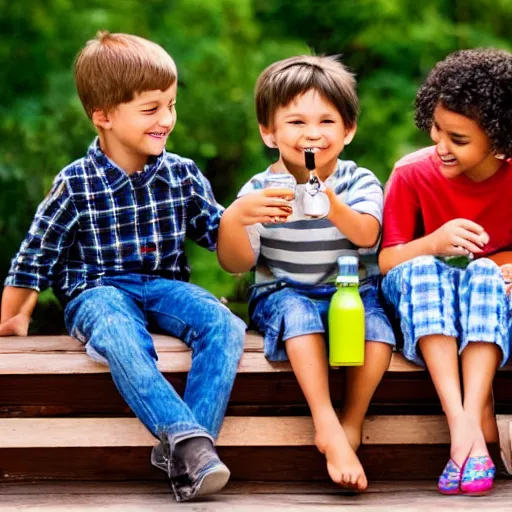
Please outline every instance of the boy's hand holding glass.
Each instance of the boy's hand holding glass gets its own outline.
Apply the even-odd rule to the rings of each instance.
[[[482,252],[482,248],[489,242],[489,236],[481,226],[472,221],[462,218],[454,219],[446,223],[429,236],[432,243],[433,254],[440,256],[467,256],[471,253],[478,254]]]
[[[291,203],[294,197],[294,192],[286,188],[268,188],[247,194],[237,199],[232,206],[236,208],[236,219],[242,224],[247,226],[259,223],[273,223],[286,222],[287,218],[292,214],[293,210]]]

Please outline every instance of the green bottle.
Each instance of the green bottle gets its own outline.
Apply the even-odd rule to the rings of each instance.
[[[331,300],[328,315],[329,337],[329,362],[331,367],[348,366],[360,366],[364,364],[365,341],[365,324],[364,307],[359,292],[358,256],[340,256],[338,260],[339,272],[336,282],[337,290]]]

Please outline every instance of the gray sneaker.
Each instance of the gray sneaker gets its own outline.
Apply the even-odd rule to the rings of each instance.
[[[230,471],[222,462],[218,456],[211,439],[204,436],[196,436],[178,442],[175,446],[171,458],[169,439],[165,439],[153,448],[151,455],[151,463],[156,467],[166,472],[175,495],[177,501],[187,501],[220,491],[228,482],[230,475]]]

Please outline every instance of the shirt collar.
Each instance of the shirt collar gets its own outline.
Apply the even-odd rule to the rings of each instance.
[[[142,188],[151,182],[160,169],[164,166],[166,158],[166,153],[165,149],[159,156],[150,156],[147,163],[144,167],[142,171],[129,175],[122,169],[105,155],[105,153],[101,150],[98,136],[92,142],[87,151],[87,158],[99,173],[103,175],[107,180],[110,186],[126,180],[130,181],[133,188]]]

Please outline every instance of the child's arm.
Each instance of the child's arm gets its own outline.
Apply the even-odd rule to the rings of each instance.
[[[286,198],[290,198],[291,192],[285,189],[277,189],[268,188],[243,195],[233,202],[231,206],[227,208],[222,217],[220,223],[217,250],[219,262],[226,271],[234,273],[248,272],[255,264],[256,257],[249,238],[246,227],[261,223],[271,223],[284,222],[292,212],[292,208]]]
[[[28,332],[29,321],[38,298],[38,292],[32,289],[6,286],[3,291],[2,297],[0,323],[0,336],[9,336],[13,335],[20,336],[26,336]]]
[[[52,189],[45,199],[39,206],[28,233],[11,265],[6,281],[2,298],[0,322],[0,335],[26,335],[30,318],[37,301],[38,293],[42,291],[51,285],[53,270],[63,251],[73,243],[75,226],[78,221],[78,213],[64,179],[59,175],[54,182]]]
[[[439,256],[477,254],[482,252],[482,248],[488,241],[488,236],[481,226],[469,220],[461,218],[451,220],[429,235],[422,236],[423,208],[417,194],[414,174],[408,175],[408,168],[395,168],[387,184],[384,203],[383,226],[383,247],[379,256],[379,264],[381,272],[385,274],[399,264],[417,257],[427,255]]]
[[[404,262],[420,256],[466,256],[470,253],[477,254],[482,253],[482,247],[490,240],[483,227],[468,219],[453,219],[442,226],[431,234],[404,244],[397,245],[383,249],[379,256],[379,266],[382,273],[387,274],[391,269]]]
[[[448,222],[432,233],[404,244],[400,244],[382,249],[379,258],[379,266],[383,275],[399,264],[419,256],[428,255],[439,255],[443,256],[477,254],[482,253],[482,248],[488,241],[488,236],[481,226],[467,219],[460,218]]]
[[[360,213],[338,199],[334,191],[326,186],[325,192],[329,198],[330,202],[330,210],[327,217],[345,236],[349,240],[355,245],[362,248],[373,247],[377,242],[380,232],[380,224],[377,218],[370,214]]]

